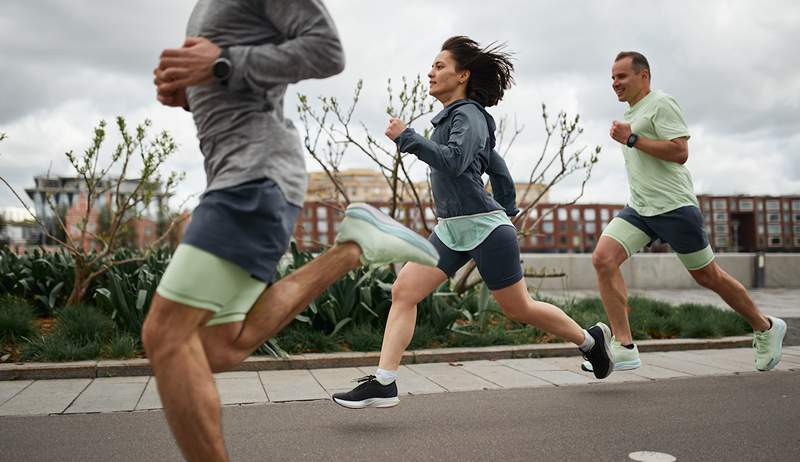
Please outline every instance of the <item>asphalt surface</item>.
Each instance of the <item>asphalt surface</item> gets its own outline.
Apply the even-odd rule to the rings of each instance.
[[[772,372],[727,376],[662,380],[650,383],[630,383],[454,393],[407,397],[394,409],[346,410],[326,400],[224,408],[225,435],[233,461],[431,460],[440,461],[626,461],[634,451],[652,451],[669,454],[681,461],[800,461],[800,372]],[[181,460],[168,431],[161,411],[85,415],[0,418],[0,461],[65,461],[156,461]]]

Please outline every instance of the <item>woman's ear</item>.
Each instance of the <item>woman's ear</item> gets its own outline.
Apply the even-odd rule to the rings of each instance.
[[[462,84],[468,81],[471,75],[469,70],[465,68],[459,75],[458,80],[459,78],[459,83]]]

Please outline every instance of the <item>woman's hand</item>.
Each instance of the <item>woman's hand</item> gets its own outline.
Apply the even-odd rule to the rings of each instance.
[[[404,122],[397,118],[391,118],[388,126],[385,132],[386,136],[393,141],[407,128]]]

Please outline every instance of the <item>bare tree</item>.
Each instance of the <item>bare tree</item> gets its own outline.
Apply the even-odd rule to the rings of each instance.
[[[65,248],[74,258],[74,285],[66,303],[75,305],[83,299],[94,280],[115,266],[146,259],[151,251],[164,240],[184,216],[177,216],[139,256],[115,261],[113,254],[134,222],[140,218],[155,202],[159,209],[166,208],[168,199],[173,196],[177,184],[183,179],[183,175],[172,172],[165,176],[159,171],[169,156],[176,151],[177,146],[170,134],[164,130],[152,139],[148,139],[147,130],[151,125],[149,119],[137,126],[134,133],[130,132],[123,117],[117,117],[116,124],[122,140],[111,153],[110,159],[105,166],[101,166],[101,148],[106,137],[106,122],[101,120],[94,130],[91,145],[80,155],[70,151],[65,154],[77,177],[85,206],[81,208],[82,214],[76,225],[78,233],[70,232],[64,219],[57,213],[58,206],[50,195],[44,198],[46,205],[53,213],[59,231],[58,236],[44,222],[44,217],[37,217],[5,178],[0,178],[12,192],[40,226],[47,237]],[[142,163],[137,178],[128,178],[136,159]],[[96,227],[97,211],[104,208],[103,226]],[[108,206],[98,206],[98,200],[108,201]]]
[[[416,157],[402,153],[393,145],[374,138],[364,123],[360,122],[361,134],[353,133],[353,115],[363,87],[363,82],[359,79],[350,106],[342,107],[335,97],[319,97],[320,107],[314,109],[305,95],[299,94],[298,112],[305,130],[304,144],[311,157],[321,166],[336,189],[340,209],[351,201],[340,178],[340,167],[345,154],[351,146],[372,161],[381,173],[391,192],[390,214],[395,217],[399,202],[412,200],[419,210],[423,227],[427,232],[431,232],[425,212],[425,206],[434,202],[430,196],[430,178],[425,196],[418,191],[408,172]],[[569,116],[563,111],[559,112],[555,121],[551,121],[546,106],[542,103],[542,116],[546,136],[541,152],[529,170],[526,187],[516,199],[522,210],[513,220],[521,237],[536,231],[543,219],[557,208],[574,204],[582,197],[601,149],[599,145],[591,149],[573,146],[584,130],[579,126],[580,115]],[[426,87],[418,77],[411,83],[404,77],[396,97],[390,79],[387,88],[388,97],[387,114],[402,119],[409,125],[421,117],[433,111],[433,99],[429,97]],[[581,183],[573,199],[562,204],[555,204],[530,223],[530,212],[553,187],[573,175],[582,175]],[[507,116],[498,122],[496,150],[505,158],[525,128],[515,118],[511,128]],[[455,283],[456,291],[463,292],[475,284],[467,282],[475,264],[471,263]],[[429,133],[427,128],[424,132],[426,138]]]
[[[349,106],[343,108],[336,97],[319,96],[319,108],[312,107],[306,95],[298,94],[298,113],[305,129],[304,144],[311,157],[320,165],[337,190],[340,206],[350,204],[350,199],[341,181],[340,168],[345,152],[352,147],[372,161],[378,168],[391,192],[390,216],[396,217],[399,204],[407,199],[413,200],[420,213],[423,227],[428,232],[432,231],[425,218],[425,205],[431,203],[430,197],[420,193],[409,174],[415,158],[399,151],[394,144],[384,140],[383,136],[375,138],[364,122],[358,122],[358,129],[354,130],[353,116],[363,88],[363,81],[359,79]],[[390,78],[387,85],[388,103],[385,111],[389,116],[400,118],[409,126],[417,120],[433,111],[434,101],[419,75],[412,82],[402,76],[400,89],[394,90]]]

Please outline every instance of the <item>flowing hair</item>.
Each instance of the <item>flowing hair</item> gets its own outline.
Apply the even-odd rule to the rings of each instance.
[[[493,43],[484,48],[480,48],[477,42],[465,36],[455,36],[446,40],[442,46],[441,50],[450,52],[456,63],[456,70],[470,70],[470,75],[467,85],[466,96],[485,107],[495,106],[503,98],[504,92],[514,83],[513,74],[514,67],[511,61],[512,57],[510,52],[505,51],[505,45]]]

